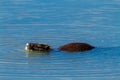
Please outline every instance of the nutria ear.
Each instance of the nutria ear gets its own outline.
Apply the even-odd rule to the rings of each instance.
[[[51,48],[47,45],[45,45],[45,49],[47,50]]]
[[[44,45],[45,48],[50,47],[48,45]]]
[[[26,46],[30,45],[28,44],[30,43],[26,43]]]

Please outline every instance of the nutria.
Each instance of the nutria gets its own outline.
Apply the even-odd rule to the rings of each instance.
[[[93,49],[94,47],[89,44],[85,43],[81,43],[75,42],[77,43],[72,43],[66,44],[62,46],[61,46],[57,49],[69,52],[81,52]]]
[[[52,50],[53,49],[49,48],[51,47],[46,44],[42,44],[34,43],[27,43],[25,47],[25,50],[28,51],[33,51],[44,52],[48,52]]]

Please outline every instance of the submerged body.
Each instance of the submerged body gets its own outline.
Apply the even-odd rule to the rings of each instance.
[[[59,47],[58,49],[63,51],[72,52],[81,52],[91,50],[94,48],[92,45],[85,43],[68,43],[70,44],[66,44],[64,45]]]
[[[44,52],[48,52],[52,50],[53,49],[49,48],[51,47],[46,44],[42,44],[34,43],[27,43],[25,47],[26,52],[27,51],[31,51]]]

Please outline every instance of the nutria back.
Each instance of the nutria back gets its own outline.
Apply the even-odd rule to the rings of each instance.
[[[58,49],[61,50],[69,52],[81,52],[89,50],[92,50],[94,47],[92,45],[85,43],[68,43],[70,44],[66,44],[64,45],[59,47]]]

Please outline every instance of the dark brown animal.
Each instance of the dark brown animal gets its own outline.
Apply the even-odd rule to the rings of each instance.
[[[53,49],[49,48],[51,47],[46,44],[42,44],[34,43],[27,43],[25,47],[25,50],[30,51],[35,51],[44,52],[48,52],[52,50]]]
[[[81,52],[93,49],[94,47],[89,44],[85,43],[68,43],[70,44],[66,44],[64,45],[59,47],[58,49],[61,50],[69,52]]]

